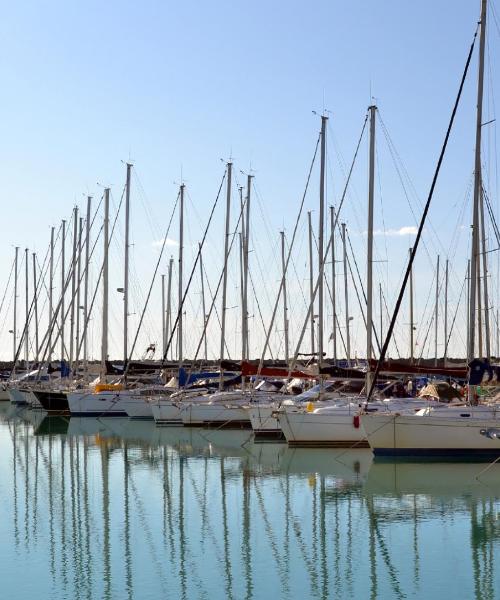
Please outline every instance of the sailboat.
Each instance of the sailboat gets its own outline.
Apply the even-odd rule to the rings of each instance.
[[[500,456],[500,404],[495,402],[478,405],[475,397],[478,381],[475,377],[476,360],[469,364],[469,406],[447,407],[434,406],[421,409],[415,414],[362,414],[361,421],[367,434],[369,443],[376,455],[399,455],[416,457],[427,456],[449,456],[457,458],[488,458],[492,456]],[[484,60],[486,34],[487,0],[482,0],[481,7],[478,87],[477,92],[476,137],[474,186],[474,200],[471,263],[471,284],[469,303],[469,339],[468,356],[474,357],[476,348],[475,339],[476,305],[476,282],[479,257],[479,208],[482,201],[481,148]]]

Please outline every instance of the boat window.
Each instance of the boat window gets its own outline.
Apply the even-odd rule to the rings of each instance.
[[[471,416],[470,413],[462,413],[461,412],[460,417],[469,417]]]

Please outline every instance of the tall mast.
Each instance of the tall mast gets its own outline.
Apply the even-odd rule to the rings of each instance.
[[[244,208],[245,204],[243,198],[243,187],[239,186],[240,203],[241,225],[241,232],[239,232],[240,278],[241,319],[242,324],[241,333],[241,341],[242,345],[241,354],[241,359],[246,361],[246,348],[247,350],[246,337],[247,329],[246,322],[245,283],[244,285],[245,273],[245,238],[246,232],[245,221],[246,217]],[[242,380],[242,387],[245,387],[246,378],[243,375]]]
[[[50,364],[52,360],[52,331],[53,325],[52,321],[53,317],[53,287],[54,265],[54,227],[51,227],[50,247],[49,270],[49,318],[48,341],[48,363]]]
[[[478,265],[479,243],[479,207],[480,201],[482,180],[481,173],[481,145],[484,69],[485,44],[487,11],[487,0],[481,0],[481,7],[479,61],[477,96],[476,130],[475,147],[474,193],[473,202],[473,212],[471,258],[470,285],[469,312],[469,342],[468,355],[471,360],[475,357],[476,292]]]
[[[318,365],[321,365],[323,358],[323,343],[324,321],[324,294],[323,290],[324,286],[324,229],[325,195],[325,172],[326,150],[326,125],[329,118],[323,115],[321,118],[321,146],[320,169],[320,194],[318,247],[319,263],[318,309]]]
[[[104,217],[103,232],[104,244],[103,267],[103,296],[102,319],[102,332],[101,355],[101,376],[103,380],[107,374],[106,361],[108,357],[108,311],[109,295],[108,272],[109,244],[109,203],[110,189],[105,187],[104,194]]]
[[[443,365],[445,369],[447,365],[448,351],[448,295],[449,273],[449,261],[450,260],[446,259],[445,266],[445,287],[444,310],[444,344]]]
[[[33,298],[34,308],[35,334],[35,362],[38,363],[39,357],[39,338],[38,315],[38,301],[37,278],[36,257],[36,253],[33,253],[32,256],[33,280],[33,288],[34,294]]]
[[[169,261],[168,275],[167,294],[166,322],[166,339],[169,340],[171,333],[171,302],[172,282],[173,264],[174,260],[172,256]],[[171,343],[170,348],[171,358],[172,356],[172,345]]]
[[[178,357],[179,367],[181,366],[183,359],[183,316],[182,312],[183,308],[182,306],[183,286],[183,247],[184,227],[183,223],[184,217],[184,192],[185,188],[184,184],[181,184],[180,189],[180,204],[179,227],[179,262],[178,285],[178,307],[179,312],[178,325]]]
[[[13,319],[13,371],[15,366],[16,361],[17,349],[17,303],[18,281],[18,259],[19,247],[15,247],[14,276],[14,296]]]
[[[482,248],[481,248],[483,268],[483,285],[484,307],[485,346],[487,360],[490,361],[491,355],[490,327],[489,308],[488,281],[487,253],[485,231],[484,208],[484,201],[483,192],[481,186],[480,209],[481,233],[481,238]]]
[[[83,217],[79,217],[78,245],[77,258],[77,279],[76,302],[76,323],[75,346],[76,350],[75,355],[76,370],[78,366],[80,355],[80,348],[81,346],[80,341],[81,319],[81,277],[82,255],[83,245],[82,247],[83,233]]]
[[[61,303],[60,301],[61,313],[60,317],[61,319],[60,329],[61,349],[61,361],[63,361],[65,353],[64,338],[65,305],[65,253],[66,231],[66,221],[62,219],[61,244]]]
[[[90,243],[91,210],[92,197],[88,195],[87,200],[86,227],[85,244],[85,264],[84,287],[84,303],[83,314],[84,328],[83,351],[84,368],[87,370],[88,364],[88,295],[89,273],[90,263],[89,265]]]
[[[124,364],[125,366],[128,358],[128,319],[129,313],[128,309],[129,301],[129,237],[130,211],[130,187],[131,171],[132,165],[129,163],[126,164],[126,183],[125,206],[125,237],[124,260],[124,286],[123,299],[124,303],[123,308],[124,331],[123,344],[123,356]]]
[[[167,340],[166,335],[166,313],[165,290],[165,276],[163,273],[161,276],[161,308],[162,338],[162,354],[164,357],[165,353]]]
[[[78,209],[75,205],[73,212],[73,242],[71,266],[71,286],[70,309],[70,341],[69,360],[71,367],[73,367],[74,351],[75,302],[76,280],[76,268],[77,240],[78,214]]]
[[[330,217],[331,239],[331,275],[332,279],[331,283],[332,289],[332,302],[333,324],[332,332],[333,348],[333,353],[334,365],[337,361],[337,326],[336,303],[336,274],[335,251],[335,211],[334,206],[330,206]]]
[[[204,355],[205,363],[208,359],[208,354],[206,330],[206,304],[205,299],[204,276],[203,262],[201,248],[201,243],[199,243],[200,255],[200,269],[201,291],[202,301],[203,323],[204,349]]]
[[[244,222],[243,251],[244,272],[243,283],[244,315],[243,327],[245,339],[245,358],[249,360],[249,336],[248,313],[248,290],[249,268],[249,255],[250,221],[251,192],[253,175],[247,174],[247,192],[245,210],[246,213]]]
[[[280,231],[281,241],[281,248],[282,270],[282,279],[283,301],[283,308],[284,330],[285,361],[288,365],[289,357],[289,341],[288,318],[287,296],[286,283],[286,272],[285,249],[285,235],[284,231]]]
[[[434,363],[436,367],[438,363],[438,330],[439,308],[439,289],[440,267],[440,255],[437,256],[436,277],[435,300],[435,353]]]
[[[242,232],[238,232],[239,242],[240,273],[240,297],[242,313],[242,319],[241,340],[242,344],[241,355],[242,360],[245,360],[246,356],[245,326],[245,322],[244,315],[245,311],[244,292],[244,240],[244,219],[242,219]],[[246,380],[245,376],[242,376],[242,385],[244,388]],[[243,203],[241,206],[243,207]]]
[[[348,288],[347,259],[346,236],[346,224],[342,222],[341,226],[342,236],[343,258],[344,284],[345,306],[345,316],[346,338],[347,366],[349,367],[351,366],[350,357],[351,352],[350,347],[350,326],[349,305]]]
[[[308,215],[308,222],[309,244],[309,278],[310,298],[310,302],[312,305],[314,300],[313,269],[313,234],[311,213],[309,210]],[[315,338],[314,315],[314,306],[312,306],[310,313],[310,333],[311,345],[310,350],[313,357],[315,353]]]
[[[220,357],[221,361],[224,359],[225,339],[226,314],[227,298],[227,274],[229,239],[230,216],[231,194],[232,162],[227,162],[227,183],[226,206],[225,231],[224,246],[224,260],[223,277],[222,300],[221,329]],[[223,390],[223,375],[221,370],[219,386]]]
[[[367,327],[366,340],[367,371],[366,374],[366,390],[370,390],[371,384],[370,361],[373,357],[372,352],[373,300],[373,236],[374,214],[374,189],[375,167],[375,128],[376,106],[373,105],[369,107],[370,117],[369,167],[368,204],[367,251],[367,300],[366,329]]]
[[[410,270],[409,279],[409,289],[410,321],[410,364],[413,364],[414,360],[414,306],[413,302],[414,298],[413,289],[413,266]],[[409,248],[409,255],[411,259],[412,248]]]
[[[382,344],[383,342],[383,305],[382,288],[382,284],[383,283],[379,282],[379,300],[380,320],[380,338]]]
[[[471,287],[470,282],[470,258],[467,262],[467,271],[466,275],[467,293],[467,301],[466,314],[467,336],[466,348],[467,358],[467,365],[472,359],[469,353],[470,351],[470,329],[471,331],[470,322],[470,301],[471,297],[470,288]]]
[[[25,330],[25,336],[24,340],[25,348],[25,369],[28,370],[29,346],[29,266],[28,255],[29,251],[27,247],[25,250],[25,313],[26,317]]]

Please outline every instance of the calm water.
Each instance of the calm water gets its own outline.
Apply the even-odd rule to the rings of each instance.
[[[156,428],[154,423],[112,419],[45,419],[35,412],[15,410],[5,402],[0,408],[0,559],[2,599],[113,599],[204,598],[208,599],[403,598],[500,598],[500,464],[475,479],[486,465],[373,463],[370,451],[292,450],[281,444],[253,444],[249,432],[193,430],[182,428]]]

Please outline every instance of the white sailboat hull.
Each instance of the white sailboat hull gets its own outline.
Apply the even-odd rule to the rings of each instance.
[[[319,413],[300,411],[295,412],[285,411],[279,413],[279,422],[289,446],[316,447],[346,447],[367,448],[368,444],[364,430],[359,424],[359,420],[355,419],[356,411],[342,408],[338,408],[327,413]]]
[[[395,456],[448,456],[477,458],[500,455],[500,439],[493,436],[500,435],[500,413],[492,410],[476,412],[465,406],[460,412],[454,410],[452,414],[435,416],[399,415],[363,415],[361,419],[371,447],[376,455]]]
[[[128,395],[126,391],[110,391],[95,393],[88,391],[83,392],[73,392],[67,394],[69,410],[72,416],[91,417],[96,417],[127,416],[123,401]]]
[[[127,397],[124,397],[120,403],[121,408],[125,411],[128,417],[132,419],[153,419],[153,414],[151,404],[144,395],[131,395]]]
[[[187,426],[206,425],[225,425],[250,427],[250,419],[247,409],[243,406],[225,404],[217,402],[209,403],[203,403],[199,403],[187,404],[181,408],[181,416],[183,424]]]
[[[182,425],[181,411],[179,405],[168,399],[162,399],[158,401],[150,404],[153,417],[157,425]]]

